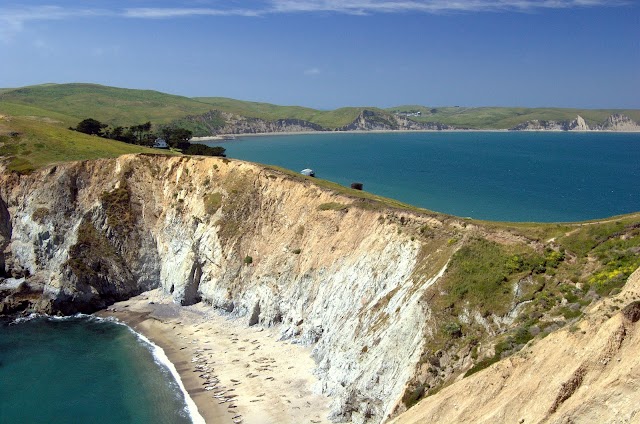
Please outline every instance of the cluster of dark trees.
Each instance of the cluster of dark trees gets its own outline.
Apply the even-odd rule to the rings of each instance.
[[[192,138],[192,132],[187,129],[170,126],[163,126],[158,129],[159,133],[152,132],[152,126],[151,122],[127,127],[118,126],[112,127],[93,118],[88,118],[78,123],[76,127],[69,129],[88,134],[119,141],[127,143],[153,147],[157,139],[161,138],[166,142],[169,147],[181,150],[185,154],[216,156],[225,156],[225,149],[219,146],[211,147],[199,144],[192,144],[188,141]]]

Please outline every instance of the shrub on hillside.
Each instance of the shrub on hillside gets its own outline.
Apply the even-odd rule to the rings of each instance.
[[[211,147],[201,144],[190,144],[186,149],[182,149],[184,154],[195,155],[216,156],[225,157],[225,148],[218,146]]]

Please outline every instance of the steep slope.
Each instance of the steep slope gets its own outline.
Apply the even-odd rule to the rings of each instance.
[[[183,128],[189,129],[196,136],[209,136],[219,134],[244,134],[267,133],[290,132],[317,131],[325,131],[325,128],[311,122],[292,118],[282,119],[278,119],[270,121],[259,118],[247,117],[217,110],[213,110],[200,115],[191,115],[173,122],[173,125]]]
[[[514,353],[536,332],[545,333],[572,322],[592,300],[619,288],[639,264],[640,218],[636,214],[601,223],[515,226],[474,222],[411,208],[358,191],[283,171],[220,158],[132,155],[111,159],[63,164],[22,175],[7,172],[0,174],[0,307],[0,313],[94,311],[148,289],[159,287],[181,305],[202,302],[249,325],[277,326],[283,340],[312,345],[322,392],[332,396],[332,420],[358,422],[383,422],[473,367],[486,366],[486,360]]]
[[[610,131],[640,131],[640,125],[627,116],[622,114],[613,114],[607,118],[604,122],[595,127],[599,130]]]
[[[574,119],[569,121],[547,121],[533,120],[522,123],[510,129],[513,131],[588,131],[592,130],[601,131],[622,131],[636,132],[640,131],[640,125],[632,120],[627,116],[619,114],[613,114],[607,118],[604,122],[595,125],[591,128],[587,125],[584,119],[579,115]]]
[[[257,102],[244,101],[226,98],[214,97],[196,97],[194,99],[210,105],[212,109],[249,118],[256,118],[265,121],[275,121],[283,119],[292,119],[309,122],[324,128],[335,128],[347,125],[355,119],[362,109],[357,107],[345,107],[332,110],[320,110],[298,106],[286,106]]]
[[[391,423],[398,424],[438,422],[459,423],[504,423],[508,422],[531,423],[631,423],[640,421],[640,357],[637,353],[640,337],[640,269],[630,277],[623,291],[612,298],[604,300],[591,307],[584,318],[569,328],[561,330],[529,345],[513,357],[501,361],[484,371],[458,382],[427,398]]]
[[[454,128],[446,125],[435,123],[418,123],[405,117],[393,115],[377,109],[361,109],[350,123],[337,127],[324,127],[316,123],[304,120],[291,118],[271,120],[267,120],[259,118],[251,118],[217,110],[213,110],[201,115],[195,115],[174,121],[173,125],[189,129],[197,136],[208,136],[220,134],[245,134],[291,132],[326,131],[384,131],[407,130],[445,130]]]
[[[584,109],[562,108],[534,108],[512,107],[427,107],[415,105],[411,106],[401,106],[385,110],[405,116],[411,115],[411,119],[420,122],[438,122],[449,125],[477,129],[506,129],[513,128],[527,121],[551,121],[560,122],[573,120],[578,115],[584,118],[586,124],[591,127],[599,125],[613,114],[620,114],[628,116],[633,120],[640,122],[640,111],[629,109],[622,110],[610,109]]]

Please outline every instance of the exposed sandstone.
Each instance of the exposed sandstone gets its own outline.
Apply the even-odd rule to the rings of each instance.
[[[618,114],[613,114],[606,119],[603,123],[594,126],[590,128],[582,117],[578,115],[576,118],[570,121],[536,120],[532,120],[524,122],[510,129],[512,131],[606,131],[635,132],[640,131],[640,125],[624,115]]]
[[[477,423],[628,423],[637,422],[640,417],[640,358],[637,354],[637,347],[640,342],[640,326],[637,319],[640,315],[638,305],[640,297],[640,269],[629,278],[624,290],[614,298],[604,300],[591,307],[586,316],[571,328],[561,330],[529,345],[515,356],[504,360],[483,371],[455,383],[436,394],[423,400],[403,415],[392,421],[393,424],[405,424],[434,422]],[[621,311],[619,305],[625,305]]]

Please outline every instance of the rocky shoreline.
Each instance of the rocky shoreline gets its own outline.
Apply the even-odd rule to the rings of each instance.
[[[368,132],[428,132],[451,131],[564,131],[588,132],[592,131],[601,132],[640,132],[640,125],[625,115],[619,114],[614,114],[608,117],[604,122],[590,126],[579,114],[575,119],[563,121],[543,120],[534,120],[523,122],[509,129],[493,129],[481,130],[444,124],[439,122],[418,122],[401,115],[393,114],[382,111],[363,109],[353,122],[338,128],[326,128],[314,123],[298,119],[281,119],[273,121],[247,117],[214,110],[202,115],[185,117],[180,123],[198,127],[193,131],[197,136],[193,141],[205,141],[201,139],[225,139],[236,136],[268,135],[309,134],[357,133]]]

